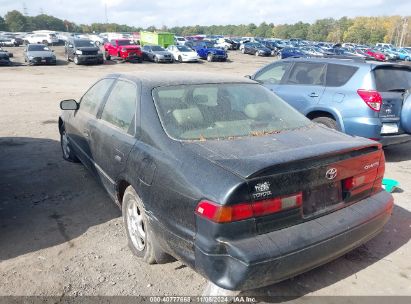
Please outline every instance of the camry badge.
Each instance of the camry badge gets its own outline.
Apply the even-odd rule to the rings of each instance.
[[[327,170],[325,176],[328,180],[333,180],[337,175],[337,169],[335,168],[331,168]]]

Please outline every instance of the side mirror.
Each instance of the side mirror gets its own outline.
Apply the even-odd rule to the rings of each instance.
[[[250,79],[251,79],[253,78],[249,75],[245,75],[244,77]]]
[[[69,100],[64,100],[60,102],[60,106],[61,110],[78,110],[79,108],[79,104],[75,101],[77,100],[71,99],[67,99]]]

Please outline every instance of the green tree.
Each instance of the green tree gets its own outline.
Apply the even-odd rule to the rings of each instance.
[[[26,31],[28,26],[28,22],[26,17],[18,11],[14,10],[7,13],[4,18],[7,26],[9,30],[15,32]]]
[[[0,31],[7,31],[8,29],[7,25],[4,18],[0,16]]]

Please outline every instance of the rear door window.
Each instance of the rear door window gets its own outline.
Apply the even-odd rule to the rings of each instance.
[[[106,78],[101,80],[95,84],[85,93],[81,99],[80,104],[80,110],[89,113],[95,117],[103,100],[108,90],[116,79]]]
[[[119,80],[115,85],[110,93],[101,115],[101,119],[121,129],[130,134],[134,134],[134,118],[136,106],[137,94],[137,89],[136,85],[130,82],[126,81]]]
[[[270,66],[256,75],[255,80],[265,84],[279,84],[283,79],[287,71],[291,65],[291,63],[289,62],[280,62],[282,63],[277,63]]]
[[[294,65],[286,82],[287,84],[306,85],[324,85],[325,79],[325,75],[326,65],[322,63],[296,62]]]
[[[345,65],[332,64],[328,64],[327,70],[326,81],[326,86],[329,87],[337,87],[342,86],[348,82],[358,69],[358,67],[356,67]]]
[[[411,88],[411,70],[400,68],[390,67],[388,68],[376,68],[374,71],[375,82],[376,84],[376,89],[381,92],[386,92],[394,90],[406,90]]]

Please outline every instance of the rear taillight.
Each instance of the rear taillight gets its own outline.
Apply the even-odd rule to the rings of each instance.
[[[370,90],[358,89],[357,92],[358,94],[369,107],[373,110],[377,112],[379,112],[381,109],[382,102],[382,98],[379,92],[374,90]]]
[[[347,178],[342,181],[343,185],[343,191],[351,197],[363,193],[366,191],[372,190],[372,194],[378,192],[382,189],[382,181],[385,169],[385,160],[384,153],[385,152],[381,151],[381,155],[379,161],[374,164],[367,165],[364,169],[369,170],[360,174]]]
[[[385,156],[384,151],[381,151],[381,155],[379,163],[379,165],[376,178],[374,184],[373,189],[373,193],[376,193],[382,190],[382,182],[385,171]]]
[[[221,223],[233,222],[242,220],[271,214],[293,208],[299,208],[302,204],[302,192],[296,194],[247,203],[236,204],[229,206],[222,206],[210,201],[204,200],[198,204],[195,212],[200,216],[208,219],[214,222]]]

